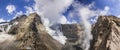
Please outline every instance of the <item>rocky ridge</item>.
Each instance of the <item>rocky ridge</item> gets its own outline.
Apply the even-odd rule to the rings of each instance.
[[[35,50],[83,50],[83,48],[81,47],[83,36],[81,35],[85,33],[82,32],[84,32],[84,28],[79,24],[61,24],[57,25],[57,29],[59,28],[59,29],[67,39],[65,44],[63,45],[60,43],[47,33],[46,29],[41,20],[41,18],[37,13],[33,13],[28,16],[24,15],[23,15],[14,19],[9,22],[4,22],[1,24],[5,23],[5,24],[0,26],[0,28],[3,28],[0,32],[0,36],[1,34],[3,35],[3,33],[1,33],[1,32],[5,31],[4,35],[5,33],[7,36],[8,34],[11,39],[8,40],[8,39],[2,42],[0,40],[0,50],[21,50],[19,49],[28,50],[28,49]],[[119,50],[120,48],[120,18],[118,18],[114,16],[99,16],[99,17],[96,23],[93,25],[91,33],[93,36],[93,40],[92,38],[90,45],[90,49],[88,50]],[[8,29],[9,25],[11,25],[10,30],[9,27]],[[53,28],[50,29],[56,29],[54,26]],[[7,29],[9,31],[6,31]]]

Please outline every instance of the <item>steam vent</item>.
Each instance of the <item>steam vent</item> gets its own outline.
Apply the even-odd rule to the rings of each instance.
[[[53,28],[48,28],[55,31],[56,32],[52,33],[57,35],[51,35],[47,30],[46,25],[45,27],[42,21],[42,17],[41,19],[42,16],[40,16],[36,13],[33,13],[27,16],[25,15],[22,15],[8,22],[1,22],[0,25],[0,50],[85,50],[85,47],[83,45],[85,37],[84,34],[85,34],[84,30],[85,30],[83,26],[81,25],[83,24],[61,24],[53,25]],[[90,45],[88,50],[120,50],[120,18],[118,18],[114,16],[99,16],[99,17],[96,23],[92,25],[91,32],[91,33],[93,37],[93,39],[89,41]],[[56,38],[54,37],[59,37],[61,36],[66,37],[65,42],[63,45],[59,40],[54,39]]]

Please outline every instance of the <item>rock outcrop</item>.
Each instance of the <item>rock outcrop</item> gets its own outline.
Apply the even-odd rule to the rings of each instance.
[[[92,29],[93,39],[91,42],[91,46],[90,50],[120,50],[120,18],[118,18],[114,16],[100,16],[97,21],[97,22],[93,27]]]

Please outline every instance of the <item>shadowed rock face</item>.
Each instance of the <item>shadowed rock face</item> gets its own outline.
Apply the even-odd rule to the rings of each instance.
[[[118,18],[114,16],[100,16],[97,21],[97,22],[93,28],[92,27],[93,40],[91,42],[91,46],[90,50],[120,50],[120,18]]]
[[[81,40],[82,40],[83,35],[82,37],[83,32],[83,28],[79,25],[81,24],[62,24],[60,28],[64,35],[65,36],[67,37],[66,43],[65,44],[63,50],[83,50],[80,46],[81,44],[79,43],[83,43],[78,41]]]
[[[9,43],[11,43],[11,47],[8,47],[3,49],[2,47],[1,50],[8,50],[8,49],[9,48],[9,50],[15,50],[23,49],[28,50],[26,49],[37,50],[61,50],[62,45],[57,41],[52,38],[46,31],[46,30],[41,21],[41,20],[40,16],[35,13],[34,13],[32,14],[31,14],[25,19],[21,22],[20,22],[17,24],[13,26],[12,27],[8,33],[8,34],[12,34],[15,38],[15,40],[11,42]],[[13,44],[15,45],[12,45]]]
[[[61,24],[61,28],[60,26],[61,30],[68,39],[68,41],[74,42],[78,40],[79,38],[79,32],[83,29],[81,29],[79,24],[63,24],[62,26]],[[82,34],[82,33],[81,32],[81,34]],[[70,41],[70,39],[71,39],[71,40]]]

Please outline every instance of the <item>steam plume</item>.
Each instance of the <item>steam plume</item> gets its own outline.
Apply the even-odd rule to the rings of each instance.
[[[85,8],[81,8],[83,9],[80,9],[79,14],[80,12],[81,19],[83,23],[83,26],[85,30],[84,31],[83,38],[84,36],[83,40],[84,38],[82,46],[84,50],[88,50],[90,46],[90,40],[92,39],[91,30],[91,25],[88,20],[89,17],[86,15],[90,14],[90,13],[89,9]]]
[[[90,18],[94,16],[97,16],[97,11],[92,10],[90,9],[94,4],[94,2],[86,6],[76,2],[75,3],[74,1],[73,6],[75,9],[74,11],[79,13],[77,14],[81,20],[82,26],[83,24],[84,31],[82,37],[79,38],[78,42],[81,44],[80,47],[85,50],[88,50],[90,46],[90,40],[92,40],[91,29],[91,25],[89,21],[89,17]],[[73,16],[74,16],[74,15],[73,14]]]

